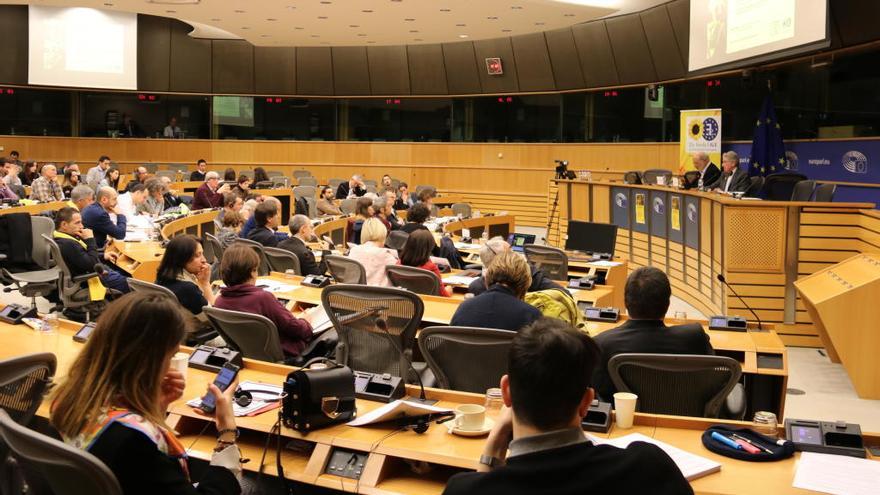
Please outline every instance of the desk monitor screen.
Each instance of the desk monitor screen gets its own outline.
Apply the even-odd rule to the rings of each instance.
[[[568,235],[565,246],[566,250],[580,251],[590,253],[605,253],[613,256],[615,249],[618,225],[610,224],[575,221],[570,221],[568,227]]]
[[[524,251],[523,245],[527,244],[532,244],[535,242],[536,236],[531,234],[525,234],[513,233],[508,236],[508,242],[511,246],[513,251],[521,253]]]

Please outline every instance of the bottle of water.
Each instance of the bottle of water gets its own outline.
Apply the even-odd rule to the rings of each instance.
[[[58,314],[54,312],[44,314],[42,320],[41,331],[45,334],[52,334],[57,333],[59,324]]]

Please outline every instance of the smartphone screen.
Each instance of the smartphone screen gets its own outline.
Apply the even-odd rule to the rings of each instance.
[[[218,374],[213,383],[222,391],[225,391],[235,379],[239,369],[237,365],[230,363],[226,363]],[[209,392],[201,398],[201,409],[206,412],[213,412],[216,406],[215,402],[215,398],[213,394]]]

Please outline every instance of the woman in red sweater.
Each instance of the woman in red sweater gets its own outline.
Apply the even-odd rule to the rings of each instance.
[[[298,356],[312,338],[312,326],[305,320],[296,318],[270,293],[256,286],[257,272],[260,261],[258,255],[250,247],[234,244],[225,250],[219,271],[225,286],[213,305],[218,308],[261,315],[266,317],[274,323],[279,333],[280,342],[285,354],[291,356]]]
[[[410,234],[402,250],[399,262],[402,265],[420,268],[433,272],[441,279],[440,286],[440,295],[447,297],[451,297],[451,291],[443,284],[441,275],[439,270],[435,263],[429,259],[436,246],[436,242],[431,232],[424,229],[419,229]]]

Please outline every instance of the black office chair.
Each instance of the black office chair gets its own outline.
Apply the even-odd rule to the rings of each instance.
[[[697,188],[701,174],[699,171],[693,170],[691,171],[685,172],[682,178],[684,187],[687,188]]]
[[[396,287],[404,288],[417,294],[432,295],[436,296],[440,295],[440,280],[435,273],[421,268],[401,265],[386,265],[386,271],[387,275],[392,285]]]
[[[401,230],[395,230],[390,232],[386,238],[385,245],[386,248],[397,250],[398,252],[402,250],[408,240],[409,234]]]
[[[247,246],[254,250],[258,255],[260,259],[260,264],[258,268],[258,276],[265,276],[270,274],[271,268],[265,253],[263,245],[250,239],[239,238],[234,241],[234,244],[238,244]]]
[[[608,363],[608,373],[618,391],[635,393],[639,398],[637,411],[649,413],[712,418],[719,418],[722,407],[741,377],[741,367],[738,361],[728,357],[718,356],[690,355],[648,354],[626,353],[613,356]],[[744,402],[740,399],[741,411],[730,411],[734,415],[741,416],[745,409]]]
[[[437,385],[441,388],[482,394],[489,388],[498,387],[500,379],[507,371],[507,357],[510,345],[517,332],[504,330],[468,327],[437,326],[423,329],[419,334],[418,342],[421,353],[425,358],[437,381]]]
[[[91,300],[90,293],[86,283],[90,278],[99,277],[95,271],[74,277],[64,261],[59,247],[52,237],[44,234],[43,238],[49,247],[51,258],[59,271],[57,282],[58,295],[61,300],[65,316],[78,321],[90,321],[93,312],[101,309],[103,302]]]
[[[347,257],[334,255],[327,255],[326,260],[329,272],[337,283],[352,284],[366,284],[366,274],[364,266],[356,260]]]
[[[642,184],[642,179],[640,171],[628,171],[624,176],[624,183],[629,184]]]
[[[658,184],[658,178],[661,177],[665,179],[663,184],[670,184],[671,179],[673,175],[671,171],[663,169],[649,169],[642,172],[642,183],[650,185],[654,185]]]
[[[826,183],[818,185],[815,189],[813,201],[818,202],[832,202],[836,191],[837,185],[833,184]]]
[[[804,180],[796,183],[792,192],[791,201],[810,201],[816,184],[814,180]]]
[[[212,307],[205,307],[203,311],[212,325],[216,328],[227,344],[241,352],[243,357],[270,362],[284,362],[285,358],[275,324],[267,318],[261,315],[221,309]]]
[[[525,244],[523,247],[526,258],[535,268],[543,271],[550,279],[568,281],[568,255],[562,250],[554,247],[531,244]]]
[[[296,275],[303,275],[300,267],[299,258],[291,252],[280,248],[264,247],[263,250],[272,271],[284,273],[288,270],[293,270]]]
[[[759,197],[760,194],[765,184],[765,180],[763,176],[754,176],[750,178],[750,185],[745,192],[744,197]]]
[[[787,201],[791,200],[792,194],[796,183],[808,179],[805,175],[793,172],[782,172],[769,175],[765,178],[765,184],[763,190],[767,200],[778,201]]]
[[[60,275],[60,269],[56,266],[51,256],[50,246],[44,240],[44,235],[51,236],[54,230],[54,224],[51,218],[40,216],[30,216],[31,229],[30,233],[32,245],[30,255],[31,259],[37,269],[23,272],[12,272],[4,268],[0,272],[0,283],[11,286],[3,289],[4,292],[18,291],[22,296],[31,298],[31,307],[36,309],[36,296],[46,297],[57,289],[57,282]]]

